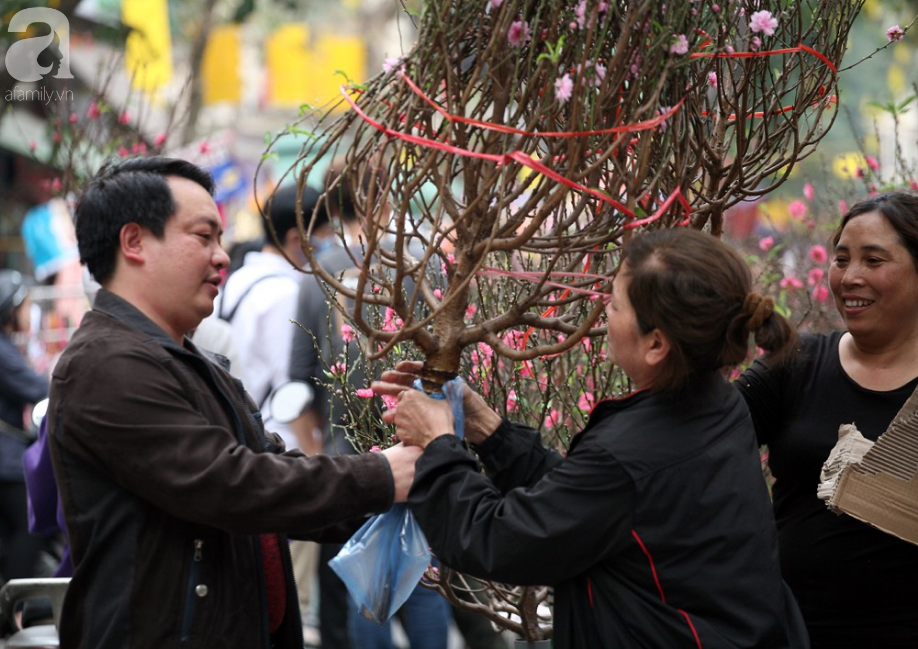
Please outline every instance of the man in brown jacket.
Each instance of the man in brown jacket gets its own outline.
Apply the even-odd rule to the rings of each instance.
[[[61,647],[86,649],[183,647],[298,648],[304,644],[285,534],[319,541],[346,538],[365,514],[381,512],[406,499],[418,450],[399,446],[374,455],[308,458],[297,451],[285,452],[280,438],[263,430],[260,415],[240,382],[193,346],[184,335],[211,313],[222,269],[230,262],[219,241],[222,230],[210,175],[189,163],[164,157],[109,162],[87,186],[76,209],[76,232],[82,260],[103,288],[53,371],[49,425],[53,462],[61,494],[75,567],[61,620]]]

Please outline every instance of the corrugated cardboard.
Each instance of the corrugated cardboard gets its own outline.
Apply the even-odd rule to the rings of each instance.
[[[834,494],[827,502],[832,511],[842,512],[912,543],[918,544],[918,390],[907,401],[886,430],[859,462],[849,465],[842,470]]]

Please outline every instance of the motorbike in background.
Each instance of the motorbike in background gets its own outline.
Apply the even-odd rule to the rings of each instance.
[[[59,647],[58,624],[65,594],[70,581],[70,578],[38,578],[10,580],[0,588],[0,628],[2,632],[0,643],[1,649],[47,649]]]

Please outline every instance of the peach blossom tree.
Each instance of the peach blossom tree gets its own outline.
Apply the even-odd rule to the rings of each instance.
[[[563,365],[564,354],[597,332],[606,280],[615,270],[621,243],[641,228],[690,226],[721,234],[724,211],[738,202],[770,192],[784,182],[797,162],[812,153],[835,119],[837,70],[844,54],[848,32],[863,3],[826,0],[698,0],[664,3],[653,0],[430,0],[416,17],[419,37],[412,50],[387,60],[384,70],[364,84],[345,83],[337,110],[307,116],[287,130],[310,133],[295,172],[298,182],[323,186],[322,162],[334,158],[341,171],[327,187],[322,199],[332,208],[343,191],[353,196],[364,228],[357,246],[351,245],[355,271],[343,276],[310,264],[363,339],[366,358],[379,360],[409,341],[424,359],[424,386],[433,390],[475,361],[495,383],[499,363],[508,372]],[[545,589],[510,589],[490,584],[478,598],[459,596],[455,579],[441,575],[437,585],[454,603],[475,609],[529,640],[551,635],[537,611]],[[512,391],[505,387],[492,393],[498,409],[507,409]],[[301,228],[306,255],[315,263],[308,228]],[[565,369],[577,380],[576,362]]]

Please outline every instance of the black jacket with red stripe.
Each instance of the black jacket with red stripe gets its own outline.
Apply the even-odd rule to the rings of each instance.
[[[536,431],[506,422],[477,450],[488,474],[484,475],[456,437],[443,436],[430,443],[419,461],[409,502],[436,554],[444,564],[474,576],[513,584],[554,586],[554,646],[559,649],[708,647],[712,648],[807,648],[809,644],[799,611],[779,572],[775,526],[751,419],[740,395],[719,375],[695,382],[690,395],[679,398],[647,392],[598,403],[565,459],[542,446]]]

